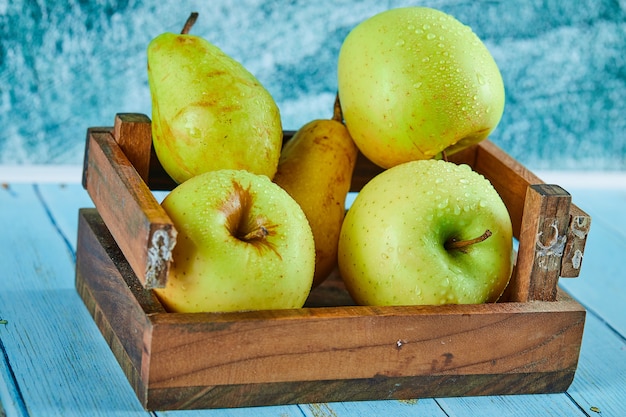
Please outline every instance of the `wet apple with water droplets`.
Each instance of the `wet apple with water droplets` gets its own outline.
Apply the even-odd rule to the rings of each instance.
[[[467,166],[439,160],[419,160],[401,164],[387,170],[375,177],[363,187],[347,213],[340,233],[338,262],[341,275],[351,295],[357,303],[367,305],[415,305],[470,304],[496,301],[504,290],[511,276],[513,261],[512,228],[508,210],[497,192],[488,180]]]
[[[338,61],[338,89],[345,121],[349,131],[362,153],[373,162],[385,168],[415,159],[430,159],[438,156],[444,151],[451,154],[486,138],[497,126],[503,113],[505,97],[503,81],[498,67],[488,49],[471,29],[450,15],[434,9],[423,7],[407,7],[385,11],[360,23],[346,37],[341,48]]]
[[[297,308],[302,307],[311,289],[315,263],[315,248],[311,229],[303,211],[290,195],[264,175],[256,175],[244,170],[217,170],[200,174],[179,185],[163,200],[162,205],[178,231],[177,242],[172,253],[173,260],[165,287],[153,290],[168,310],[174,312],[214,312]]]

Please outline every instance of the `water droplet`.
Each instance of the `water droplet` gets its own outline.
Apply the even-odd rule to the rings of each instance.
[[[429,57],[425,57],[421,60],[424,62],[429,62],[430,60],[430,58]]]
[[[401,39],[397,41],[396,44],[398,46],[403,46],[405,43],[406,42],[402,39]]]
[[[416,89],[420,88],[422,86],[422,82],[417,82],[413,84],[413,87]]]
[[[468,184],[469,182],[469,180],[465,178],[461,178],[460,180],[459,178],[459,182],[462,184]]]
[[[427,30],[431,28],[430,24],[427,23],[422,26],[424,30]]]
[[[432,40],[436,38],[436,35],[432,33],[428,33],[426,37],[427,37],[428,40]]]
[[[482,74],[478,73],[476,73],[476,76],[477,80],[480,85],[484,85],[485,84],[485,80]]]

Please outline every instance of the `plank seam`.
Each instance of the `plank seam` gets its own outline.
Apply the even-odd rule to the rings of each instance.
[[[40,202],[48,218],[60,237],[61,237],[65,245],[71,256],[74,265],[76,262],[76,253],[72,246],[71,242],[68,237],[64,234],[59,225],[57,221],[45,199],[41,193],[39,185],[35,183],[33,187],[35,194]]]
[[[15,405],[17,409],[22,414],[20,415],[28,416],[30,415],[28,411],[24,397],[17,379],[10,362],[10,360],[1,337],[0,339],[0,349],[2,353],[2,359],[6,366],[7,371],[10,381],[5,381],[14,386],[16,396],[15,401]]]

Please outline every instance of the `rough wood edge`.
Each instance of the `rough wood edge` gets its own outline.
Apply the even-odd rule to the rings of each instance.
[[[325,381],[304,381],[281,383],[230,385],[226,386],[193,387],[160,389],[149,389],[147,410],[162,410],[206,409],[317,403],[322,402],[368,401],[375,400],[416,400],[421,398],[502,395],[563,393],[569,388],[575,375],[574,369],[554,372],[507,375],[496,374],[488,375],[474,375],[398,377],[380,377],[365,379],[352,379]]]
[[[563,255],[561,267],[561,276],[567,278],[574,277],[578,277],[581,269],[587,237],[591,226],[591,217],[586,213],[572,203],[570,211],[570,220],[567,233],[567,240]]]
[[[566,241],[571,201],[571,195],[566,191],[557,185],[541,184],[536,184],[528,187],[524,207],[517,259],[513,275],[506,292],[506,297],[511,301],[523,302],[536,301],[556,301],[558,279],[560,275],[561,263]]]
[[[171,260],[171,251],[176,241],[177,232],[172,222],[118,145],[110,131],[94,131],[89,131],[84,177],[86,181],[84,185],[98,210],[145,288],[156,288],[165,286]],[[123,203],[123,213],[120,212],[120,203]]]

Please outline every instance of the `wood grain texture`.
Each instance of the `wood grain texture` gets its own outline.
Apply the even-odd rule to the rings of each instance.
[[[567,230],[566,243],[563,254],[560,275],[563,277],[578,277],[580,273],[588,234],[589,234],[591,225],[591,216],[586,213],[573,204],[570,209],[570,218]]]
[[[88,148],[85,179],[85,187],[133,269],[146,288],[161,287],[165,285],[171,259],[171,250],[175,243],[177,233],[174,225],[118,145],[110,132],[100,131],[90,131],[88,138]]]
[[[556,301],[557,287],[561,266],[561,262],[565,246],[570,218],[569,214],[571,201],[571,195],[557,185],[536,184],[528,187],[524,207],[517,259],[512,278],[506,290],[506,299],[519,302],[540,301]]]
[[[146,115],[135,113],[118,113],[115,118],[113,134],[116,141],[141,178],[146,182],[148,181],[150,162],[150,157],[152,149],[152,142],[151,121]]]
[[[121,253],[95,210],[81,210],[77,264],[77,286],[144,405],[156,409],[244,406],[308,402],[469,395],[487,395],[511,393],[562,392],[570,385],[576,368],[585,315],[584,309],[564,293],[557,302],[507,303],[487,305],[420,307],[332,307],[234,313],[173,314],[164,312],[151,292],[142,287],[129,266],[125,268]]]

